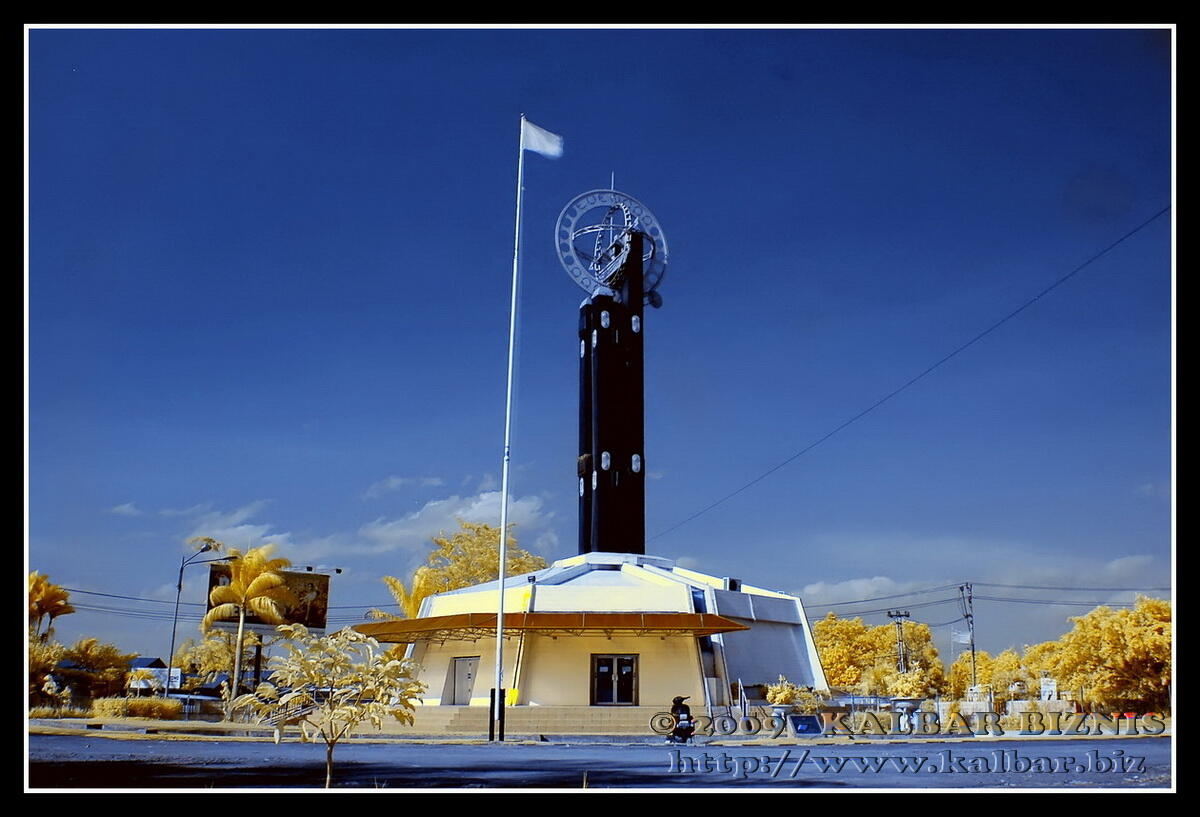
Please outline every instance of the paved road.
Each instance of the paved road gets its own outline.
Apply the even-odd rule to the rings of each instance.
[[[467,745],[442,743],[355,743],[338,746],[335,756],[334,786],[366,788],[572,788],[588,787],[723,788],[763,787],[830,788],[924,788],[1029,787],[1034,788],[1171,787],[1170,738],[1079,740],[1015,740],[945,743],[867,743],[782,745],[714,745],[678,748],[647,741],[629,743],[618,738],[611,742]],[[268,788],[321,787],[324,782],[324,744],[217,741],[116,740],[97,736],[30,735],[29,788]]]

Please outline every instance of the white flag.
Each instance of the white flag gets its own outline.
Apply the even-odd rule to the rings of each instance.
[[[970,631],[962,631],[952,630],[952,640],[954,643],[965,644],[970,644],[971,640]]]
[[[525,150],[529,150],[551,158],[556,158],[561,156],[563,152],[563,140],[561,136],[550,132],[522,118],[522,145]]]

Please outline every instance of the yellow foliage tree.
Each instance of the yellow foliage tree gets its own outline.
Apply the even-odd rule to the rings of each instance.
[[[1022,657],[1022,662],[1033,680],[1040,686],[1041,677],[1053,675],[1052,671],[1060,644],[1055,641],[1049,641],[1027,646]]]
[[[44,688],[52,673],[65,654],[65,648],[59,642],[42,639],[32,625],[29,629],[28,655],[29,661],[29,702],[31,707],[40,704],[49,697]]]
[[[459,518],[460,531],[449,537],[444,531],[432,540],[435,547],[426,560],[428,564],[417,569],[408,585],[396,577],[384,576],[383,580],[400,608],[402,618],[417,618],[422,600],[431,595],[495,580],[499,577],[499,528],[481,523],[472,523]],[[545,559],[518,547],[516,540],[510,533],[507,540],[506,557],[506,576],[520,575],[548,567]],[[398,617],[378,610],[369,613],[376,618],[394,618]]]
[[[54,619],[63,615],[74,613],[75,609],[69,604],[69,593],[63,588],[50,582],[48,577],[33,570],[28,577],[29,624],[36,638],[45,641],[52,637]],[[47,620],[47,628],[43,633],[41,629],[43,620]]]
[[[382,580],[388,588],[400,610],[400,615],[394,615],[381,610],[374,609],[369,612],[370,616],[377,619],[400,618],[418,618],[421,604],[426,597],[437,592],[442,592],[441,588],[435,581],[431,568],[422,566],[415,571],[408,587],[401,579],[391,576],[384,576]]]
[[[334,750],[338,742],[366,722],[381,730],[384,718],[391,717],[402,723],[412,724],[415,703],[426,687],[414,679],[416,666],[394,650],[385,650],[373,639],[347,628],[325,637],[311,636],[302,624],[280,626],[278,630],[286,639],[286,655],[271,659],[272,677],[280,686],[261,684],[254,693],[237,698],[233,706],[252,710],[260,720],[277,722],[276,742],[282,738],[282,722],[300,722],[302,739],[308,738],[304,725],[313,727],[326,743],[326,788],[331,787]]]
[[[459,519],[461,530],[450,536],[443,533],[432,539],[436,549],[427,558],[430,573],[429,581],[438,593],[495,580],[499,577],[499,529],[488,524],[474,523]],[[547,566],[546,560],[520,548],[510,531],[507,538],[506,559],[506,576],[514,576],[542,569]]]
[[[1166,600],[1139,597],[1133,609],[1114,610],[1102,605],[1083,616],[1073,618],[1074,628],[1059,640],[1057,649],[1048,663],[1061,688],[1083,688],[1085,702],[1103,710],[1165,711],[1169,705],[1169,692],[1172,679],[1171,653],[1172,615],[1170,603]]]
[[[143,688],[153,692],[162,688],[162,684],[155,673],[148,669],[137,669],[129,672],[126,678],[126,687],[127,695],[132,694],[134,689],[138,690],[136,695],[141,696]]]
[[[907,671],[901,674],[898,669],[894,676],[888,679],[887,694],[898,697],[931,697],[943,692],[946,686],[945,670],[934,643],[931,629],[926,623],[905,621],[902,626],[903,640],[905,651]],[[878,637],[887,632],[889,650],[894,654],[895,650],[894,626],[882,625],[875,630]]]
[[[895,629],[893,625],[868,626],[860,618],[842,619],[830,613],[813,626],[813,634],[827,679],[831,686],[857,689],[861,694],[906,697],[924,697],[938,694],[946,685],[945,672],[927,624],[905,621],[902,632],[908,672],[899,672]]]
[[[868,634],[871,628],[864,624],[861,618],[843,619],[831,612],[813,626],[812,631],[827,681],[831,687],[850,689],[862,682],[864,666],[873,666],[874,660],[864,664],[864,654],[867,650]]]
[[[73,665],[57,669],[55,673],[74,689],[89,698],[99,698],[118,694],[124,689],[126,676],[130,669],[130,664],[137,654],[126,654],[113,644],[100,642],[97,638],[82,638],[64,652],[63,659]]]
[[[1038,681],[1024,664],[1022,658],[1013,649],[1009,648],[997,654],[991,661],[989,681],[992,687],[995,700],[999,701],[1016,700],[1026,700],[1032,695],[1037,696]]]
[[[970,651],[966,650],[960,653],[949,669],[948,678],[948,694],[955,699],[966,699],[968,689],[972,684],[972,664]],[[976,650],[975,677],[980,686],[991,684],[992,670],[992,659],[988,651]]]
[[[234,634],[217,630],[209,630],[200,641],[190,638],[185,640],[177,649],[172,659],[172,666],[180,669],[186,677],[183,685],[185,689],[192,690],[204,683],[214,680],[222,673],[228,673],[235,664],[234,651]],[[243,640],[242,661],[246,662],[256,646],[263,644],[263,638],[252,632],[245,635]]]

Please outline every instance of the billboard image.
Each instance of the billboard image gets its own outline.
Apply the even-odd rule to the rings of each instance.
[[[280,571],[286,586],[297,600],[296,604],[287,610],[285,624],[301,624],[314,631],[325,631],[328,605],[329,587],[329,576],[321,573]],[[206,612],[212,609],[211,598],[212,590],[216,587],[229,584],[231,580],[230,565],[222,563],[211,563],[209,572],[208,591],[206,597]],[[245,620],[246,629],[261,633],[274,633],[277,625],[266,622],[249,611]],[[236,630],[238,620],[234,617],[215,624],[218,629]]]

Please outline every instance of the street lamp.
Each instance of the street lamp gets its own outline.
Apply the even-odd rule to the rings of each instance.
[[[168,654],[168,670],[164,690],[164,698],[169,694],[173,664],[173,658],[183,578],[184,568],[189,565],[214,562],[238,558],[235,556],[195,561],[198,556],[214,549],[213,544],[206,541],[201,548],[191,556],[181,558],[177,584],[177,594],[173,618],[170,650]]]

